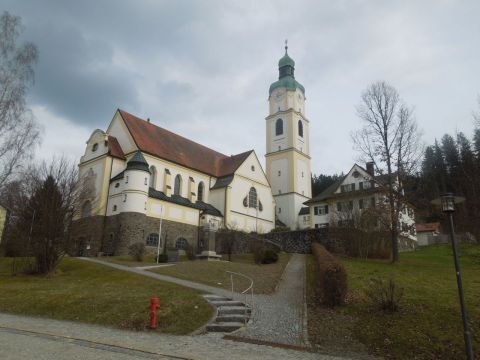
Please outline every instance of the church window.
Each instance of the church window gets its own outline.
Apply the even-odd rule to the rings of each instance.
[[[113,210],[114,212],[117,211],[117,205],[113,205]]]
[[[302,179],[304,176],[304,172],[302,170],[301,175]]]
[[[149,187],[155,189],[156,183],[157,171],[155,166],[151,166],[150,169],[150,178]]]
[[[276,136],[284,134],[283,133],[283,121],[282,119],[278,119],[276,120],[275,129],[275,134]]]
[[[145,202],[144,205],[144,210],[147,210],[147,202]]]
[[[251,168],[252,171],[255,171],[255,166],[252,165]]]
[[[278,150],[280,151],[281,150],[281,146],[278,146]]]
[[[243,206],[246,207],[248,206],[248,197],[246,196],[243,200]]]
[[[149,246],[158,246],[159,236],[159,234],[157,233],[152,233],[150,234],[149,234],[146,240],[146,245]]]
[[[278,213],[281,213],[281,207],[278,208]]]
[[[181,195],[181,187],[182,179],[180,175],[178,173],[175,178],[174,187],[174,194],[177,195]]]
[[[115,188],[118,188],[120,185],[121,184],[117,182],[115,185]]]
[[[92,152],[95,152],[98,148],[98,143],[94,143],[92,147]]]
[[[281,176],[281,171],[279,169],[278,174],[278,176]]]
[[[126,180],[125,183],[128,183],[129,180],[129,176],[126,176]]]
[[[175,248],[179,250],[184,250],[188,247],[188,243],[186,239],[184,238],[180,238],[176,240],[175,244]]]
[[[82,217],[87,217],[91,216],[91,202],[89,201],[87,201],[83,204],[82,209]]]
[[[259,211],[263,211],[263,205],[259,200],[259,206],[258,204],[259,210]]]
[[[257,206],[257,192],[255,188],[253,187],[251,187],[249,193],[248,200],[248,207],[252,208],[256,208]]]
[[[303,137],[303,124],[301,120],[299,120],[298,123],[298,135],[301,137]]]
[[[198,201],[203,201],[204,193],[204,183],[202,182],[200,182],[198,186]]]
[[[147,181],[148,181],[146,177],[145,177],[144,181],[144,185],[147,185]]]
[[[123,202],[126,202],[127,198],[127,194],[124,194],[124,198]]]

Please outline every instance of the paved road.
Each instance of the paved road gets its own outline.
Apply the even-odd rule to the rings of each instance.
[[[0,314],[0,358],[8,360],[37,360],[50,359],[61,360],[80,359],[84,360],[103,359],[109,360],[156,359],[231,360],[250,359],[273,360],[293,360],[300,359],[338,360],[342,358],[319,354],[225,340],[218,334],[211,334],[199,336],[177,336],[154,333],[129,331],[71,322],[4,314]]]

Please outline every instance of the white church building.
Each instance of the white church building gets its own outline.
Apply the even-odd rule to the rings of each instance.
[[[152,248],[165,239],[169,246],[181,249],[189,244],[201,251],[205,246],[209,231],[224,228],[248,232],[265,233],[271,231],[278,223],[294,229],[299,228],[299,214],[305,201],[311,199],[311,177],[309,147],[309,122],[305,115],[305,88],[294,79],[294,62],[286,52],[279,62],[279,79],[269,87],[269,114],[266,118],[266,170],[265,173],[254,150],[231,156],[222,154],[125,111],[118,108],[106,130],[95,129],[87,141],[85,152],[80,161],[79,172],[84,193],[73,227],[72,234],[78,253],[92,255],[102,252],[112,254],[125,254],[132,243],[143,242]],[[160,219],[162,223],[161,237],[159,235]]]

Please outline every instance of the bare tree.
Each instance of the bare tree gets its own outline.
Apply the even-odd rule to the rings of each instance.
[[[29,87],[33,84],[34,78],[33,65],[38,61],[38,51],[35,45],[28,42],[17,47],[18,39],[23,29],[20,18],[5,11],[0,17],[0,190],[25,161],[30,158],[40,140],[40,126],[35,122],[32,114],[26,104],[26,94]]]
[[[383,81],[371,84],[362,94],[362,102],[357,108],[357,114],[364,124],[363,128],[353,133],[352,138],[355,148],[360,152],[362,160],[373,161],[377,173],[385,175],[390,218],[390,230],[392,250],[392,262],[398,261],[398,222],[400,207],[400,200],[403,192],[402,179],[416,168],[422,153],[420,140],[421,136],[413,115],[413,110],[402,101],[396,89]]]

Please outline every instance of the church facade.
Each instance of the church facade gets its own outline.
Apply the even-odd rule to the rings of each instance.
[[[132,243],[143,242],[152,252],[159,244],[182,249],[188,244],[200,251],[206,249],[210,232],[225,228],[248,232],[267,233],[279,224],[295,229],[310,226],[299,221],[303,203],[311,198],[311,177],[309,147],[309,122],[305,115],[305,88],[294,79],[294,61],[288,56],[286,47],[285,56],[279,60],[279,79],[269,87],[269,114],[266,118],[266,170],[265,173],[254,150],[231,156],[222,154],[122,110],[117,110],[106,130],[95,129],[87,141],[85,152],[80,161],[79,169],[82,191],[81,203],[75,218],[72,234],[78,254],[94,255],[100,252],[111,254],[125,254]]]

